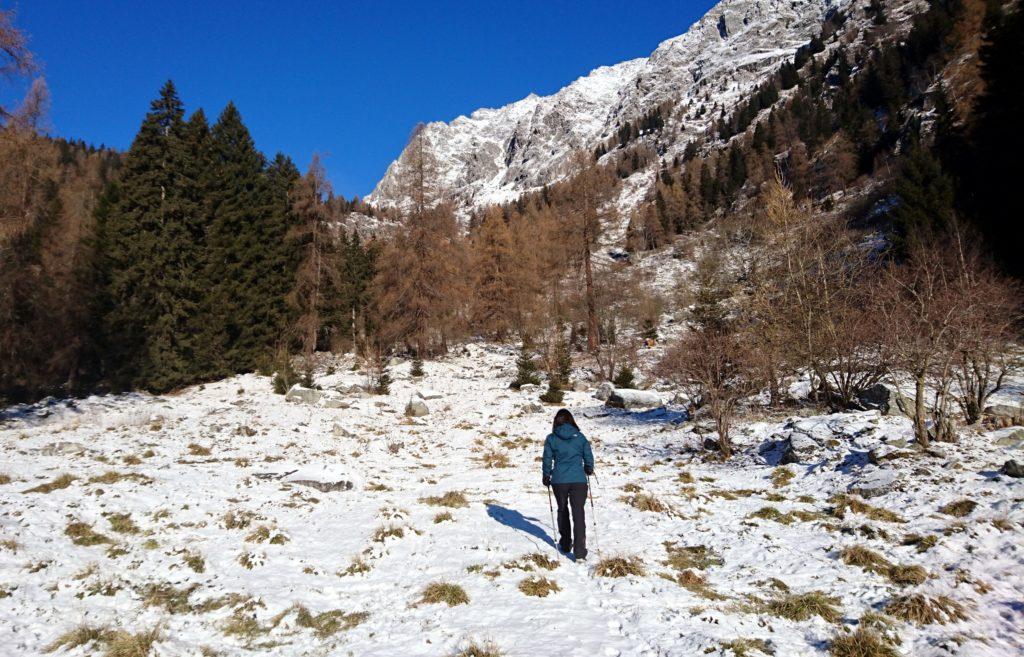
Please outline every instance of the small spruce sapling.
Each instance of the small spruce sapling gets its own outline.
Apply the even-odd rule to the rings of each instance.
[[[511,388],[518,390],[524,385],[540,385],[540,378],[537,372],[537,367],[529,352],[528,344],[524,341],[520,350],[520,354],[516,361],[517,371],[516,376],[510,385]]]
[[[617,388],[633,388],[635,381],[635,376],[631,367],[627,365],[622,367],[612,381],[613,385]]]

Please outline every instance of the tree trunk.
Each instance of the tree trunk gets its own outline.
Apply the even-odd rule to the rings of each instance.
[[[584,263],[586,290],[587,320],[588,321],[587,336],[588,351],[592,354],[596,353],[598,349],[598,326],[596,314],[596,304],[594,296],[592,267],[591,262],[591,253],[589,236],[585,230]]]
[[[928,449],[930,442],[926,424],[925,394],[925,374],[921,372],[915,376],[915,404],[914,417],[915,433],[919,446],[923,449]]]

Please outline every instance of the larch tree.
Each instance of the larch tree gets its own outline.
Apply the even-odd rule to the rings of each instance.
[[[296,314],[293,332],[301,348],[307,373],[311,372],[313,356],[316,352],[326,307],[330,301],[326,293],[329,287],[337,284],[339,275],[334,256],[336,236],[331,224],[331,215],[327,202],[331,189],[324,169],[318,157],[314,156],[308,171],[297,181],[294,189],[292,210],[296,222],[289,234],[289,238],[299,243],[300,259],[293,288],[289,295],[289,300]]]
[[[513,239],[502,210],[496,206],[486,210],[482,223],[473,239],[473,258],[474,296],[473,323],[479,330],[491,334],[501,342],[515,325],[514,313],[516,308],[510,303],[516,293],[514,275],[516,264]]]
[[[616,188],[614,178],[609,172],[595,164],[589,153],[580,150],[573,157],[572,162],[576,172],[564,191],[568,200],[568,211],[564,223],[567,241],[571,244],[573,261],[582,269],[584,279],[587,328],[587,350],[593,354],[598,350],[599,326],[593,278],[593,253],[605,222],[611,220],[615,212],[613,204],[609,203]]]

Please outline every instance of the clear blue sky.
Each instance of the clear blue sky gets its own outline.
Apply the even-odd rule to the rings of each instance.
[[[410,2],[322,0],[177,0],[169,2],[142,0],[0,0],[2,8],[17,10],[16,24],[29,34],[54,98],[50,123],[54,134],[127,149],[151,100],[165,79],[173,79],[189,112],[201,106],[213,120],[229,100],[234,100],[261,150],[269,156],[278,150],[290,154],[303,169],[314,152],[322,153],[336,192],[348,196],[369,194],[418,121],[449,120],[480,107],[498,107],[531,93],[549,94],[593,68],[649,54],[661,40],[680,34],[715,3],[710,0],[626,2],[546,2],[541,0],[457,2]]]

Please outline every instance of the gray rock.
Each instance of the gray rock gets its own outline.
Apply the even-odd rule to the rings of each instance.
[[[705,450],[719,452],[721,448],[719,441],[713,438],[704,438],[703,442],[703,446]]]
[[[901,482],[899,475],[893,471],[875,466],[867,466],[862,470],[858,480],[850,484],[848,492],[859,495],[865,499],[884,495],[894,490]]]
[[[436,391],[428,389],[420,389],[415,392],[414,396],[418,397],[424,400],[434,400],[442,398],[442,394]]]
[[[293,480],[286,483],[311,487],[323,493],[339,491],[347,491],[353,489],[353,483],[347,480],[343,480],[335,482],[321,482],[313,480]]]
[[[1012,459],[1005,462],[1000,471],[1001,473],[1014,478],[1024,478],[1024,465]]]
[[[343,426],[339,424],[334,424],[332,428],[332,433],[335,437],[352,438],[356,438],[357,435]]]
[[[913,454],[909,451],[888,443],[874,447],[868,451],[868,458],[870,462],[876,465],[880,465],[884,463],[908,457]]]
[[[86,450],[85,446],[79,443],[66,441],[61,441],[46,445],[38,450],[39,454],[50,456],[66,456],[83,454]]]
[[[325,408],[343,409],[350,408],[352,404],[350,400],[336,394],[326,393],[322,396],[320,403]]]
[[[286,401],[299,403],[314,404],[320,401],[323,395],[322,391],[304,387],[296,383],[285,395]]]
[[[596,399],[600,401],[606,401],[610,396],[614,390],[614,386],[609,382],[602,382],[597,388],[593,396]]]
[[[1017,428],[1007,430],[993,441],[996,446],[1018,449],[1024,446],[1024,429]]]
[[[409,417],[421,417],[429,414],[429,408],[423,400],[416,397],[410,399],[405,408],[405,415]]]
[[[524,404],[521,408],[524,413],[528,413],[532,414],[536,413],[540,413],[544,411],[544,407],[540,404],[533,402],[529,402],[531,403]]]
[[[623,389],[615,388],[610,394],[604,404],[609,407],[625,409],[644,408],[655,408],[666,405],[661,396],[657,393],[650,391],[630,389]]]
[[[537,385],[527,383],[529,384],[524,384],[520,386],[519,391],[528,395],[535,393],[538,389]]]
[[[984,410],[984,415],[991,417],[1014,419],[1024,419],[1024,408],[1007,404],[997,404],[988,406]]]
[[[861,405],[868,409],[879,410],[883,415],[887,415],[890,410],[890,401],[892,397],[892,391],[883,384],[879,383],[861,392],[856,396]]]

